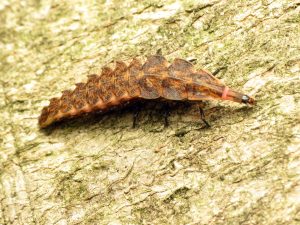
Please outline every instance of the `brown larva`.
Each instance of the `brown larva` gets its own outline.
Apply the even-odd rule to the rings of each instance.
[[[159,54],[157,54],[149,57],[143,65],[136,57],[128,66],[123,62],[117,60],[115,69],[113,70],[108,67],[103,67],[101,75],[89,75],[86,83],[78,83],[73,91],[68,90],[63,92],[61,98],[52,98],[49,105],[43,108],[39,121],[39,127],[44,128],[57,121],[64,119],[75,117],[88,113],[98,111],[106,111],[112,108],[134,100],[145,99],[163,99],[181,101],[191,101],[195,102],[213,99],[226,100],[253,105],[254,99],[242,93],[230,89],[219,80],[208,72],[203,70],[195,70],[191,63],[182,59],[175,59],[172,64],[168,63],[166,59]]]

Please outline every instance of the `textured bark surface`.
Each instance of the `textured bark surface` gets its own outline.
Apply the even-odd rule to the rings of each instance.
[[[124,1],[71,1],[33,1],[5,0],[0,2],[0,158],[0,224],[300,224],[300,154],[299,150],[300,28],[300,0],[210,1]],[[210,102],[206,107],[207,118],[213,127],[204,130],[195,107],[174,107],[171,113],[169,128],[163,128],[163,120],[160,110],[161,105],[149,105],[140,115],[137,128],[131,129],[133,107],[104,115],[71,121],[62,124],[49,132],[41,132],[37,125],[37,119],[43,106],[47,105],[50,98],[60,95],[60,91],[71,88],[77,82],[85,81],[88,74],[99,73],[101,67],[115,60],[126,60],[135,56],[152,54],[160,47],[168,59],[193,57],[198,59],[196,67],[218,72],[216,76],[232,87],[252,95],[258,100],[258,104],[252,108],[225,102]]]

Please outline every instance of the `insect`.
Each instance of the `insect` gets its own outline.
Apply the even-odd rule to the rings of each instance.
[[[167,100],[197,102],[204,100],[218,99],[219,100],[226,100],[253,105],[256,101],[247,95],[233,90],[228,87],[210,73],[202,69],[198,70],[194,68],[193,64],[185,60],[176,58],[171,64],[158,51],[155,55],[149,56],[143,65],[139,59],[134,58],[129,65],[121,61],[116,61],[116,66],[114,70],[103,66],[101,75],[88,75],[88,79],[86,83],[77,83],[75,90],[64,90],[60,98],[52,98],[49,105],[43,108],[39,120],[39,127],[44,128],[56,122],[64,119],[76,117],[81,115],[97,111],[103,112],[130,102],[143,99],[163,99]],[[204,118],[203,110],[200,107],[200,114],[203,121],[208,125]]]

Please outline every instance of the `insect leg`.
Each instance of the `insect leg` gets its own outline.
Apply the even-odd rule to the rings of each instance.
[[[170,116],[170,107],[168,103],[164,104],[162,111],[163,110],[164,123],[164,127],[168,127],[169,125],[168,117]]]
[[[160,48],[156,51],[156,55],[162,55],[162,49]]]
[[[201,119],[205,124],[207,128],[210,127],[209,123],[206,121],[204,111],[201,107],[200,105],[199,107],[200,117]]]
[[[136,126],[137,119],[141,110],[141,104],[137,103],[134,108],[133,120],[132,127],[133,128],[137,127]]]
[[[193,64],[194,64],[198,61],[197,60],[196,58],[191,58],[187,60],[189,62]]]

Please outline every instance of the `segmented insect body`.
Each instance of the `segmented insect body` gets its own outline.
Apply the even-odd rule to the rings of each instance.
[[[77,116],[94,111],[104,111],[130,101],[138,99],[156,99],[161,98],[170,100],[187,101],[199,101],[213,99],[227,100],[249,104],[254,104],[254,99],[242,93],[232,90],[226,86],[219,80],[208,72],[203,70],[195,70],[191,63],[182,59],[175,59],[171,65],[163,56],[158,54],[149,57],[143,65],[136,57],[128,66],[123,62],[117,61],[114,71],[108,67],[103,67],[101,75],[89,75],[86,83],[77,83],[76,87],[73,91],[69,90],[63,91],[61,98],[52,98],[49,105],[43,108],[39,121],[39,126],[42,128],[46,127],[55,122],[63,119]]]

